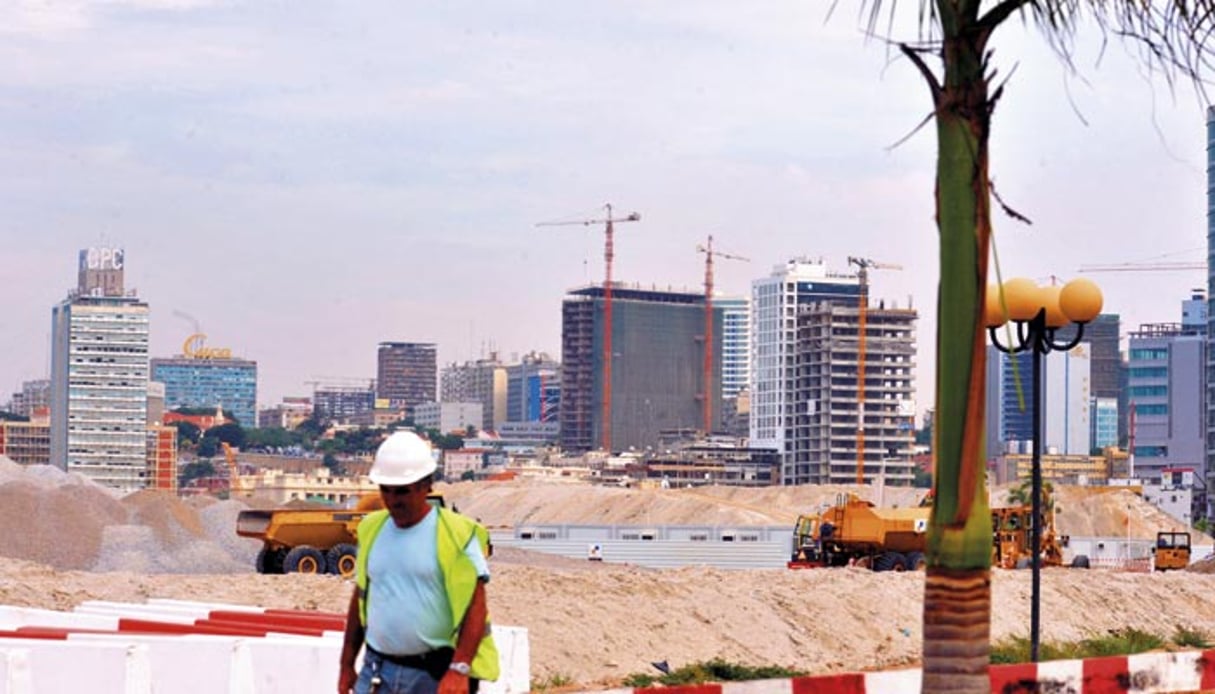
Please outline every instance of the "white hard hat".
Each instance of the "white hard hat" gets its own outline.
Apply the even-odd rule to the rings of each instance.
[[[371,481],[378,485],[396,486],[412,484],[434,473],[437,467],[430,444],[412,431],[399,431],[390,435],[378,448],[369,475]]]

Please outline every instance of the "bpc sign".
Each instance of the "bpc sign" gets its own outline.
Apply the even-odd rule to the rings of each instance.
[[[80,270],[122,270],[124,266],[124,250],[114,248],[89,248],[80,251],[79,258]]]

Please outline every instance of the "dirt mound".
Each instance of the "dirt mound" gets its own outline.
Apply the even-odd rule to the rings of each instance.
[[[6,558],[34,561],[60,570],[131,571],[167,573],[251,572],[258,543],[235,537],[235,518],[242,505],[237,502],[210,503],[204,510],[164,492],[145,490],[121,497],[78,474],[68,474],[47,465],[20,466],[0,458],[0,521],[9,532],[0,554]]]
[[[489,527],[508,528],[526,524],[716,525],[791,525],[800,514],[815,512],[841,495],[852,492],[876,502],[879,494],[870,486],[810,486],[747,488],[718,486],[671,489],[639,489],[534,481],[440,484],[438,490],[463,513],[479,519]],[[881,494],[883,506],[907,506],[916,504],[925,491],[906,488],[888,488]]]

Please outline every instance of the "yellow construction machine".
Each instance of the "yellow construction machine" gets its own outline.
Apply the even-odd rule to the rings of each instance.
[[[792,569],[857,565],[880,571],[917,570],[923,568],[927,526],[931,508],[931,497],[927,497],[919,506],[901,509],[881,509],[853,494],[839,495],[835,504],[817,516],[803,515],[796,521],[792,556],[787,565]],[[1027,505],[992,508],[993,548],[992,566],[1009,569],[1030,567],[1032,559],[1032,508]],[[1068,537],[1055,534],[1053,513],[1047,503],[1040,544],[1042,566],[1063,566],[1062,549],[1067,546]],[[1072,562],[1073,567],[1088,568],[1089,561],[1086,555],[1077,555]]]
[[[346,578],[353,576],[355,569],[357,526],[365,515],[384,506],[379,493],[370,493],[361,497],[354,509],[303,509],[283,508],[268,510],[244,510],[238,514],[236,532],[239,536],[259,539],[264,543],[256,558],[256,568],[259,573],[270,574],[287,573],[336,574]],[[444,505],[443,495],[432,492],[427,498],[432,505],[440,507]]]
[[[1152,550],[1154,557],[1153,567],[1155,571],[1163,571],[1184,569],[1190,564],[1191,544],[1191,536],[1189,532],[1175,532],[1163,531],[1157,533],[1156,543]]]

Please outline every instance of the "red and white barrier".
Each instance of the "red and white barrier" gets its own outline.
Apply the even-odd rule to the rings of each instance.
[[[1150,653],[1137,655],[990,667],[991,691],[1004,693],[1063,692],[1078,694],[1113,694],[1127,692],[1138,694],[1161,694],[1215,690],[1215,651],[1186,651],[1171,653]],[[921,671],[917,669],[902,670],[714,684],[599,690],[597,694],[917,694],[921,691]]]
[[[345,615],[307,611],[279,610],[183,601],[152,600],[144,604],[89,601],[70,613],[0,605],[0,694],[40,694],[63,691],[101,691],[117,694],[150,694],[163,691],[178,694],[259,694],[332,693],[337,681]],[[482,684],[484,694],[520,694],[529,690],[530,673],[527,629],[495,626],[495,637],[502,655],[500,682]]]

